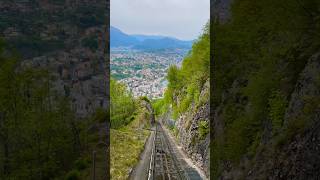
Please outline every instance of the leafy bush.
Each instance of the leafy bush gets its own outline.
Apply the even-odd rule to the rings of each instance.
[[[87,159],[77,159],[79,160],[75,161],[75,168],[80,171],[81,170],[83,170],[87,168],[88,166],[89,168],[89,163]]]
[[[140,99],[145,101],[149,103],[150,103],[150,101],[147,96],[144,96],[140,97]]]
[[[200,120],[198,126],[199,124],[199,137],[200,139],[204,139],[209,132],[209,123],[208,121]]]
[[[73,170],[71,171],[67,174],[65,179],[68,180],[80,180],[80,172],[76,170]]]
[[[93,36],[88,37],[84,38],[81,42],[83,46],[91,49],[92,50],[97,50],[98,48],[98,42],[97,37]]]
[[[248,124],[247,119],[243,118],[240,119],[236,119],[231,125],[230,124],[226,130],[225,135],[226,136],[225,141],[223,147],[222,147],[225,153],[225,157],[224,158],[229,160],[233,162],[237,162],[241,159],[241,155],[245,153],[248,147],[250,147],[250,134],[246,134],[252,129],[250,129]]]
[[[272,122],[273,130],[277,130],[281,128],[283,121],[286,108],[287,104],[287,101],[284,95],[283,95],[278,91],[274,91],[270,97],[269,100],[269,108],[270,106],[269,115]]]
[[[101,123],[106,122],[110,115],[108,110],[105,110],[101,108],[97,108],[95,113],[94,116],[94,121],[97,122]]]
[[[130,117],[132,116],[136,109],[136,104],[135,100],[132,95],[127,89],[127,87],[123,84],[119,83],[111,77],[110,86],[110,96],[111,100],[110,105],[111,105],[110,110],[111,124],[111,128],[119,128],[126,125],[131,121]]]
[[[152,102],[152,106],[154,110],[155,115],[158,116],[163,114],[167,112],[169,108],[168,104],[166,103],[164,98],[160,98],[162,99],[157,99]]]

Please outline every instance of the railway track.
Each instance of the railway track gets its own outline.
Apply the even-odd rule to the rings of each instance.
[[[162,127],[158,122],[156,125],[156,130],[153,144],[153,148],[152,155],[150,163],[149,180],[195,180],[202,179],[198,173],[194,169],[187,165],[187,164],[178,154],[176,149],[174,149]]]

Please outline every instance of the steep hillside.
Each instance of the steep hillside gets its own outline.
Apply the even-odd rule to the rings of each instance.
[[[194,162],[201,169],[209,176],[210,139],[209,130],[209,116],[210,108],[209,104],[210,80],[209,76],[210,60],[210,55],[209,26],[205,25],[204,32],[193,45],[192,49],[187,57],[183,60],[181,69],[175,66],[169,67],[167,78],[169,83],[165,93],[164,99],[157,100],[153,103],[156,115],[165,123],[175,136],[185,152]]]
[[[317,179],[319,175],[318,153],[316,151],[318,145],[319,103],[319,80],[320,75],[319,56],[320,47],[319,40],[320,36],[319,21],[319,2],[311,0],[302,1],[288,0],[283,1],[267,0],[258,1],[242,0],[234,0],[230,6],[226,8],[222,4],[223,10],[219,14],[229,15],[228,21],[216,16],[212,24],[215,37],[213,53],[214,57],[213,76],[213,85],[214,89],[211,99],[214,117],[211,127],[212,134],[211,141],[211,176],[215,179]]]
[[[106,46],[105,41],[106,9],[106,1],[100,0],[89,1],[85,0],[75,0],[43,1],[36,0],[14,1],[5,0],[0,3],[1,14],[0,19],[0,33],[14,50],[15,48],[24,61],[24,66],[36,67],[37,68],[42,67],[47,68],[54,77],[54,85],[56,90],[63,96],[69,97],[72,101],[72,106],[78,117],[85,117],[93,113],[99,107],[106,108],[106,90],[107,86],[106,77],[106,69],[105,58],[103,53]]]
[[[111,91],[111,110],[110,114],[111,120],[110,143],[111,148],[110,151],[110,171],[112,179],[127,179],[136,164],[138,163],[140,155],[144,148],[145,143],[147,139],[150,134],[149,130],[154,119],[153,109],[151,108],[151,104],[147,98],[139,98],[137,99],[133,98],[129,91],[127,91],[126,86],[112,79],[111,82],[110,93]]]
[[[107,2],[100,0],[3,0],[0,3],[0,138],[0,179],[85,179],[93,176],[91,165],[93,161],[92,152],[96,150],[96,178],[108,178],[107,155],[105,143],[107,139],[107,113],[102,109],[107,109],[107,77],[104,51],[106,47],[105,39]]]

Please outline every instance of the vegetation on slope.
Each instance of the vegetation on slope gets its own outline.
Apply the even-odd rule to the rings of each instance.
[[[131,121],[133,120],[133,114],[136,109],[136,102],[132,95],[127,89],[127,87],[123,84],[118,82],[112,78],[111,77],[110,84],[110,96],[111,102],[110,106],[111,128],[119,128],[126,125]]]
[[[37,70],[29,68],[18,70],[20,65],[17,57],[10,55],[8,49],[5,49],[4,44],[1,44],[0,73],[0,139],[1,148],[0,151],[0,179],[8,178],[19,179],[31,178],[32,179],[44,179],[61,175],[65,168],[69,168],[80,152],[80,144],[71,127],[74,127],[74,119],[65,99],[60,98],[57,104],[53,104],[52,100],[55,96],[50,89],[50,78],[48,74],[45,70]]]
[[[84,179],[88,177],[92,177],[92,151],[100,149],[101,151],[97,153],[97,163],[105,167],[106,163],[105,158],[105,147],[101,148],[96,148],[96,146],[105,136],[96,130],[90,130],[93,126],[105,124],[107,116],[103,111],[98,111],[94,116],[83,119],[76,118],[75,113],[71,108],[71,100],[55,92],[52,86],[52,77],[48,70],[23,66],[17,55],[7,48],[6,44],[1,41],[0,44],[0,179],[65,179]],[[97,169],[97,177],[104,177],[106,173]]]
[[[299,74],[304,67],[309,57],[320,49],[320,24],[319,20],[320,14],[319,9],[320,5],[318,1],[312,0],[299,1],[295,0],[286,0],[282,1],[270,0],[253,1],[249,0],[235,0],[232,6],[232,17],[229,22],[222,24],[214,22],[213,27],[215,36],[214,49],[214,61],[213,80],[214,91],[211,97],[215,108],[219,107],[224,126],[224,133],[215,135],[215,139],[212,139],[212,145],[211,176],[218,177],[224,167],[223,163],[228,162],[235,166],[245,155],[250,158],[254,156],[263,139],[267,137],[265,133],[267,123],[272,125],[271,138],[277,136],[281,127],[283,135],[291,130],[283,126],[284,115],[290,96],[294,89]],[[304,123],[300,123],[300,127],[296,127],[295,132],[290,134],[296,134],[302,128]],[[285,138],[288,142],[290,137]]]
[[[161,99],[154,103],[155,108],[157,113],[163,113],[167,106],[171,106],[173,110],[173,118],[176,119],[181,113],[190,110],[192,103],[194,107],[199,107],[209,99],[209,94],[205,97],[200,98],[200,93],[203,88],[205,83],[209,81],[210,63],[210,35],[209,24],[207,24],[204,29],[203,34],[199,38],[193,45],[192,49],[182,62],[182,67],[180,68],[174,65],[169,68],[167,76],[168,86],[165,92],[165,96],[163,100]]]
[[[111,165],[110,170],[112,179],[119,179],[119,180],[128,178],[129,174],[136,164],[138,163],[140,155],[144,148],[144,145],[150,133],[149,131],[144,129],[135,127],[132,125],[142,120],[147,117],[143,117],[143,119],[137,118],[131,122],[129,126],[118,129],[111,129],[110,134],[110,138],[111,150],[110,155],[111,159],[110,163]]]
[[[69,169],[80,153],[81,149],[81,145],[78,134],[75,133],[79,127],[75,123],[75,119],[69,105],[67,99],[59,97],[51,90],[50,77],[47,71],[43,69],[21,68],[19,58],[14,55],[6,48],[5,44],[1,40],[0,55],[0,143],[1,147],[0,152],[0,179],[47,179],[63,175],[65,170]],[[53,98],[59,99],[54,103]]]
[[[142,97],[137,99],[133,98],[132,94],[127,90],[125,85],[120,83],[113,79],[111,79],[110,87],[111,99],[111,110],[110,114],[111,118],[110,145],[111,148],[110,153],[111,161],[110,159],[111,168],[110,166],[111,179],[127,179],[130,172],[139,161],[140,153],[143,151],[145,142],[150,133],[146,128],[150,128],[150,123],[151,115],[147,108],[146,109],[146,104],[151,102],[146,97]]]

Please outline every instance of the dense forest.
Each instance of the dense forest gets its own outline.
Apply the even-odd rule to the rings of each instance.
[[[106,148],[107,139],[106,122],[108,113],[101,109],[107,109],[107,91],[105,57],[103,53],[105,46],[104,26],[108,26],[107,21],[106,1],[98,0],[93,3],[83,0],[72,1],[60,0],[51,0],[47,1],[35,0],[22,1],[18,0],[2,0],[0,4],[0,32],[1,36],[0,53],[0,179],[87,179],[93,177],[93,152],[96,151],[96,179],[107,176],[106,166],[108,162]]]
[[[225,14],[230,14],[230,18],[226,21],[222,21],[219,17],[212,18],[212,25],[214,37],[213,48],[213,84],[214,89],[211,95],[212,109],[214,116],[211,128],[212,133],[211,146],[211,175],[215,178],[259,178],[264,179],[268,177],[272,179],[295,177],[305,179],[315,178],[314,169],[319,166],[306,157],[301,148],[296,148],[297,155],[295,160],[290,153],[295,151],[289,148],[298,144],[308,146],[301,143],[318,120],[320,99],[319,98],[319,59],[317,55],[320,47],[320,2],[316,0],[279,0],[234,0]],[[295,168],[299,169],[309,164],[311,166],[300,172],[294,170]],[[309,152],[311,157],[317,157],[313,152]],[[281,170],[275,170],[281,166]],[[311,172],[311,176],[305,175]]]
[[[98,123],[105,123],[107,113],[99,110],[91,117],[80,120],[76,117],[75,112],[71,109],[70,98],[61,95],[56,92],[52,85],[53,79],[48,70],[44,68],[37,68],[29,67],[22,62],[17,52],[9,48],[5,42],[1,40],[0,47],[0,153],[0,179],[52,179],[57,178],[76,179],[89,176],[91,172],[91,152],[99,141],[99,134],[90,128]],[[99,172],[102,177],[104,172]],[[102,163],[106,163],[104,159]]]

